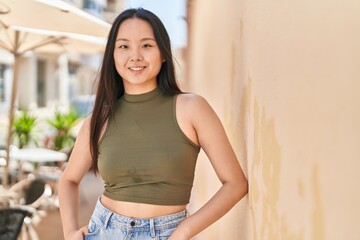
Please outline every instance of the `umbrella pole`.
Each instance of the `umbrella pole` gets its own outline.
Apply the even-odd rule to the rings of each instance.
[[[6,161],[6,165],[3,169],[3,174],[2,183],[4,187],[8,187],[8,170],[10,159],[10,148],[12,140],[12,129],[14,116],[14,112],[15,100],[17,95],[18,75],[18,68],[19,64],[18,61],[18,57],[21,55],[14,53],[13,73],[12,90],[10,104],[9,111],[9,115],[8,132],[6,144],[6,155],[5,157]]]

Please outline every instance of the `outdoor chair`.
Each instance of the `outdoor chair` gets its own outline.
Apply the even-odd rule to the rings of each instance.
[[[10,205],[10,206],[22,209],[30,213],[25,217],[24,222],[25,224],[24,233],[30,236],[32,240],[37,240],[38,236],[34,228],[40,221],[42,217],[46,216],[46,212],[41,209],[43,202],[45,199],[45,187],[46,185],[44,181],[40,179],[28,180],[30,179],[24,179],[17,183],[12,186],[9,190],[18,193],[20,197],[18,199],[14,199]]]
[[[31,180],[30,184],[27,190],[26,189],[25,200],[25,205],[29,205],[33,204],[35,208],[39,207],[34,203],[41,198],[44,193],[45,189],[45,182],[39,179],[34,179],[36,180]]]
[[[26,210],[20,209],[10,208],[6,208],[8,209],[0,209],[0,240],[16,240],[20,234],[24,221],[25,217],[29,216],[29,214]]]
[[[12,205],[21,205],[30,206],[34,208],[39,208],[45,191],[45,183],[43,180],[39,179],[24,179],[11,186],[9,190],[10,191],[11,191],[18,194],[19,197],[17,199],[13,199]]]

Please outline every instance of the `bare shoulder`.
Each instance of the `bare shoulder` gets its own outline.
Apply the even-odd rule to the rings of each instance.
[[[83,123],[82,129],[83,133],[86,133],[88,138],[90,136],[91,122],[92,118],[92,114],[90,114],[90,115],[86,117]],[[101,139],[106,129],[108,121],[106,120],[104,124],[101,129],[100,134],[99,140]]]
[[[90,131],[91,115],[92,117],[91,113],[90,115],[86,117],[83,121],[82,127],[81,128],[79,134],[83,134],[81,135],[88,133]]]
[[[210,106],[206,100],[206,99],[199,95],[192,93],[183,93],[178,96],[178,106],[182,108],[182,109],[195,110],[199,110],[209,108]]]
[[[198,95],[191,93],[184,93],[179,95],[178,94],[176,105],[176,113],[177,121],[181,129],[188,138],[194,143],[199,146],[200,146],[198,135],[199,125],[204,121],[204,117],[209,116],[208,112],[210,112],[209,109],[211,109],[208,104],[204,98]]]
[[[199,136],[201,129],[206,129],[207,132],[210,127],[211,129],[214,125],[218,125],[219,120],[216,114],[210,105],[205,98],[199,95],[191,93],[186,93],[178,96],[177,107],[176,111],[178,116],[178,120],[186,122],[191,124],[192,128],[196,130],[196,135]]]
[[[84,120],[84,125],[90,126],[91,121],[92,117],[92,113],[88,115]]]

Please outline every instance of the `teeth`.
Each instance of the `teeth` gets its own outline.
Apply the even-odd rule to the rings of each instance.
[[[133,67],[135,68],[130,68],[131,70],[138,71],[143,69],[145,67]]]

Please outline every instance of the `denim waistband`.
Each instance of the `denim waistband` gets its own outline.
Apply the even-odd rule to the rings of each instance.
[[[101,219],[106,228],[110,221],[114,225],[118,225],[118,227],[135,230],[137,229],[142,230],[150,228],[154,228],[160,230],[168,228],[172,225],[177,224],[182,221],[187,217],[188,213],[186,209],[180,212],[172,214],[151,218],[136,218],[124,216],[117,213],[113,212],[105,207],[101,202],[99,197],[97,201],[93,215],[94,215]]]

